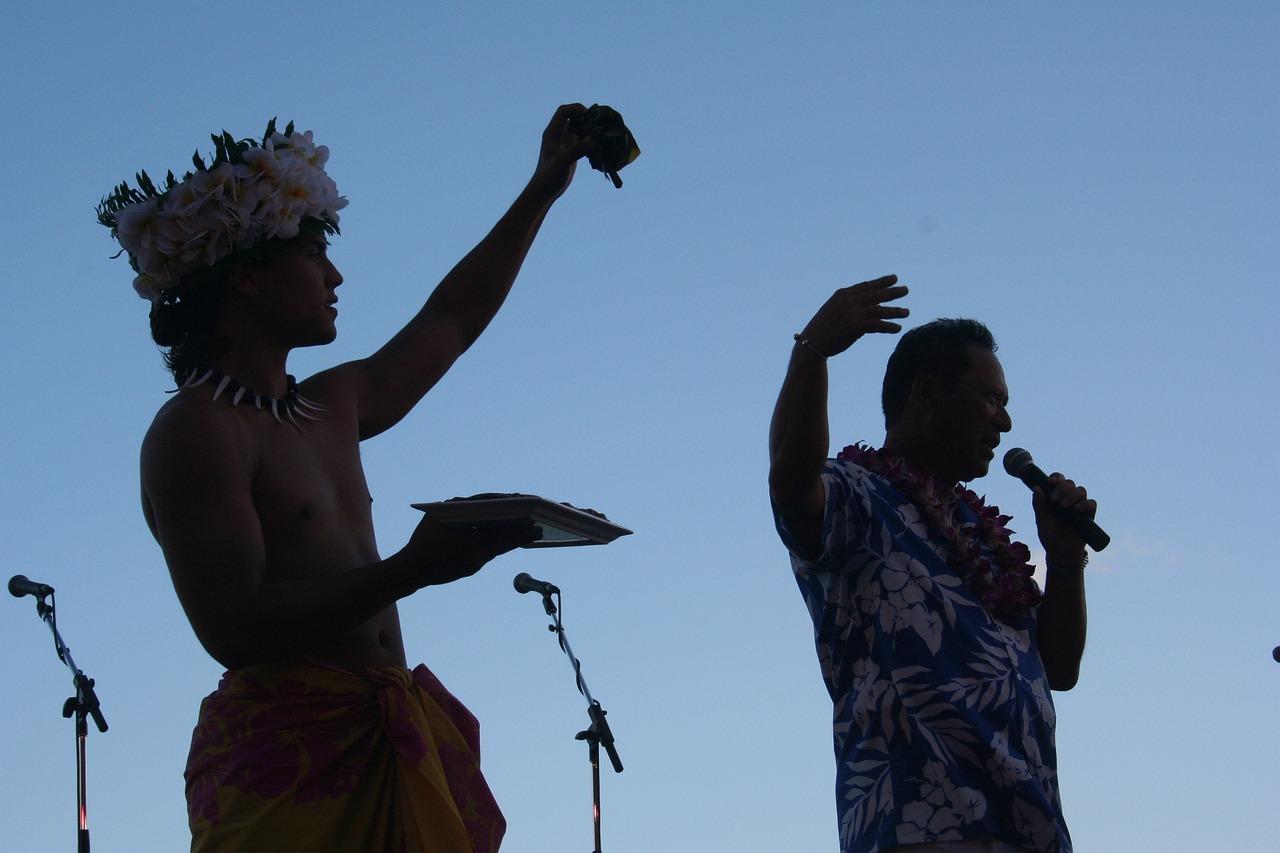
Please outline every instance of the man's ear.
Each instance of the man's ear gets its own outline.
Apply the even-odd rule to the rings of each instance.
[[[261,291],[260,277],[256,265],[247,260],[243,260],[234,264],[227,275],[227,284],[228,288],[246,296],[257,296]]]
[[[913,379],[909,396],[909,405],[913,406],[917,412],[923,415],[930,415],[936,410],[939,393],[942,389],[942,385],[938,377],[930,374],[920,374]]]

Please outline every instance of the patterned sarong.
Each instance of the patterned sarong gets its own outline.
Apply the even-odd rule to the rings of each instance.
[[[185,774],[193,853],[268,853],[272,851],[382,851],[401,853],[495,853],[506,828],[504,819],[480,771],[478,722],[426,667],[372,669],[360,674],[321,664],[257,666],[225,673],[217,690],[203,701]]]

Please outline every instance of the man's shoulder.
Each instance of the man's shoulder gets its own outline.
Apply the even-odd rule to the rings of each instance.
[[[149,467],[171,464],[175,459],[215,455],[229,462],[237,456],[249,457],[253,445],[252,436],[244,421],[231,406],[221,401],[213,401],[207,393],[199,394],[194,389],[179,391],[158,410],[142,441],[142,461],[144,478]]]
[[[873,502],[874,497],[882,500],[895,498],[897,493],[888,480],[868,469],[851,461],[833,457],[827,461],[824,473],[829,479],[841,485],[847,499],[856,497],[865,503]]]
[[[354,407],[366,361],[362,359],[341,363],[322,370],[310,376],[298,380],[298,392],[313,400],[323,400],[325,405],[341,407],[349,405]]]
[[[917,506],[884,476],[854,462],[837,458],[828,460],[824,475],[827,481],[828,499],[828,513],[839,519],[839,523],[868,535],[876,531],[874,538],[881,548],[912,549],[931,538]]]

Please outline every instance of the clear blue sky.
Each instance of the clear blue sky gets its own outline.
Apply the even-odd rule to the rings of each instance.
[[[604,775],[604,848],[615,853],[819,853],[836,849],[829,714],[806,615],[767,511],[765,436],[794,333],[835,287],[894,271],[911,287],[912,324],[941,316],[979,316],[996,332],[1012,397],[1013,443],[1089,485],[1114,544],[1089,568],[1090,636],[1080,686],[1058,697],[1062,800],[1079,851],[1276,851],[1280,616],[1275,550],[1277,299],[1280,217],[1280,7],[1273,3],[594,3],[147,3],[13,5],[1,30],[4,276],[3,541],[6,568],[57,586],[60,625],[77,661],[97,682],[111,731],[89,735],[90,815],[95,852],[174,851],[187,845],[181,774],[198,703],[220,675],[189,630],[138,508],[137,445],[169,386],[126,264],[92,216],[98,198],[136,170],[180,169],[216,129],[251,136],[272,116],[295,120],[333,150],[328,169],[350,200],[332,256],[345,274],[338,342],[293,357],[295,374],[366,354],[391,335],[509,204],[532,170],[540,131],[559,102],[607,102],[622,111],[644,151],[619,190],[585,169],[548,219],[507,305],[480,342],[404,424],[363,448],[383,553],[399,548],[419,516],[408,504],[483,491],[525,491],[598,508],[637,533],[606,548],[516,553],[466,581],[403,601],[406,642],[482,719],[485,769],[510,822],[507,851],[554,853],[591,847],[583,705],[535,598],[515,595],[510,577],[523,570],[563,588],[566,626],[593,692],[609,711],[626,772]],[[2,847],[23,853],[73,845],[72,726],[58,715],[71,683],[32,604],[7,598],[0,620]],[[877,390],[892,339],[866,340],[833,364],[832,442],[882,439]],[[1028,493],[998,472],[976,485],[1032,534]]]

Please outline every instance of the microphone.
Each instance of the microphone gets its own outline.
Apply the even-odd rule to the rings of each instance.
[[[513,578],[513,585],[516,591],[522,594],[530,592],[535,592],[545,596],[553,594],[559,594],[560,590],[555,585],[533,578],[527,573],[522,572]]]
[[[30,595],[40,598],[53,594],[55,590],[50,586],[29,580],[26,576],[20,574],[12,577],[8,583],[8,591],[15,597],[19,598]]]
[[[1050,488],[1048,477],[1040,468],[1036,466],[1030,453],[1023,448],[1011,448],[1003,458],[1004,469],[1011,475],[1019,479],[1030,489],[1042,488],[1047,495]],[[1091,518],[1073,511],[1064,511],[1059,513],[1096,553],[1105,549],[1110,541],[1110,537]]]

